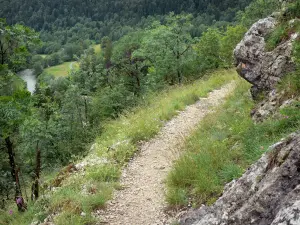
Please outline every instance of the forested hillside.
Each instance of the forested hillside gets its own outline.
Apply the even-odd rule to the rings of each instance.
[[[25,1],[14,0],[1,2],[0,17],[6,18],[9,24],[21,23],[31,27],[41,32],[41,38],[44,44],[38,48],[38,53],[49,54],[57,52],[68,43],[73,45],[73,50],[78,56],[83,52],[77,47],[85,45],[90,40],[100,42],[101,38],[108,35],[112,40],[116,40],[128,33],[140,28],[144,28],[150,26],[156,19],[164,23],[165,17],[169,12],[182,13],[192,13],[194,18],[192,21],[193,25],[189,31],[193,37],[198,36],[207,29],[207,27],[214,24],[219,20],[219,26],[223,26],[235,20],[236,14],[239,10],[242,10],[249,4],[250,0],[231,0],[219,2],[217,1],[208,1],[194,0],[186,1],[182,0],[178,1],[144,1],[146,0],[136,1],[129,0],[123,1],[112,1],[108,0],[94,1],[45,1],[33,1],[29,0]],[[63,59],[64,62],[69,59]]]
[[[10,24],[21,22],[38,30],[51,30],[53,25],[57,27],[69,27],[73,26],[83,18],[89,21],[97,21],[97,29],[102,26],[101,21],[106,23],[110,20],[114,23],[120,23],[123,25],[129,25],[133,26],[137,24],[142,17],[146,17],[150,15],[165,15],[170,12],[183,13],[183,12],[197,14],[205,13],[211,16],[214,20],[229,21],[233,20],[237,11],[242,10],[250,3],[250,0],[235,0],[219,1],[193,0],[185,1],[181,0],[177,1],[165,0],[161,1],[155,0],[151,1],[147,0],[112,0],[114,1],[106,0],[94,1],[88,0],[80,1],[76,0],[68,1],[57,1],[59,0],[49,1],[45,0],[39,1],[27,0],[25,1],[14,0],[1,3],[0,16],[5,16]]]
[[[77,211],[68,210],[66,195],[76,197],[76,204],[87,215],[86,219],[93,225],[92,211],[98,207],[102,207],[109,198],[123,166],[133,157],[139,143],[150,138],[157,133],[160,127],[186,105],[196,101],[202,95],[230,80],[231,76],[214,76],[205,83],[200,82],[200,87],[191,85],[194,89],[176,89],[176,87],[189,84],[213,70],[231,68],[234,62],[232,52],[252,22],[270,13],[278,7],[278,0],[232,1],[108,1],[15,1],[1,1],[0,16],[0,46],[0,152],[4,157],[0,157],[0,192],[1,208],[5,209],[0,215],[0,223],[9,224],[18,224],[22,221],[31,222],[35,217],[39,222],[55,211],[66,207],[59,224],[77,224],[72,222],[73,217],[82,221]],[[61,188],[67,193],[59,193],[50,199],[42,199],[40,194],[47,193],[47,187],[60,188],[67,175],[74,170],[74,163],[89,154],[89,149],[97,137],[101,140],[103,148],[97,152],[98,156],[107,158],[108,162],[100,171],[94,172],[87,179],[92,182],[98,181],[92,196],[82,197],[79,186]],[[78,61],[79,68],[62,77],[57,77],[48,73],[42,69],[65,61]],[[36,92],[32,95],[26,90],[24,83],[16,73],[24,68],[34,68],[37,76]],[[10,207],[23,213],[16,213],[14,218],[6,214]],[[101,43],[100,49],[96,52],[94,46],[95,41]],[[126,143],[116,148],[117,143]],[[44,52],[49,55],[37,55]]]

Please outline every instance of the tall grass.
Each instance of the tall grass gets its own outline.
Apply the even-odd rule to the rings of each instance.
[[[266,49],[267,51],[271,51],[275,49],[278,45],[284,41],[288,40],[289,38],[289,27],[287,22],[283,22],[276,27],[274,31],[269,34],[266,38]]]
[[[224,184],[236,178],[240,177],[244,170],[264,153],[270,145],[277,141],[286,135],[300,128],[300,111],[297,104],[281,111],[281,115],[276,119],[268,120],[261,124],[255,124],[251,121],[250,114],[253,104],[247,91],[249,86],[245,81],[240,80],[237,88],[233,94],[229,96],[225,104],[214,113],[205,117],[193,135],[187,139],[181,158],[174,165],[172,170],[169,174],[167,180],[167,201],[171,207],[179,207],[186,206],[188,201],[192,201],[195,207],[203,203],[210,204],[214,202],[223,190]]]
[[[152,95],[146,99],[144,105],[136,108],[130,112],[124,114],[118,119],[107,124],[103,133],[97,140],[98,147],[97,149],[98,155],[105,156],[121,165],[125,164],[133,155],[136,151],[138,142],[148,140],[158,133],[165,121],[169,120],[176,115],[188,105],[194,103],[201,97],[205,97],[211,91],[219,87],[232,80],[237,78],[235,70],[221,70],[211,74],[205,78],[188,85],[175,87],[161,93]]]

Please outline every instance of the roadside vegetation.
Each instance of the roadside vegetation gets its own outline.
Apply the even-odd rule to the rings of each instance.
[[[198,129],[187,140],[184,148],[181,153],[181,157],[175,164],[167,179],[167,200],[171,208],[179,208],[187,206],[190,202],[195,207],[205,204],[209,205],[215,202],[222,192],[224,185],[232,180],[240,177],[248,167],[260,157],[263,153],[267,151],[269,146],[277,142],[290,133],[300,129],[300,102],[296,101],[290,106],[281,110],[279,115],[264,122],[259,124],[254,124],[250,117],[250,113],[254,103],[249,95],[249,84],[242,80],[239,80],[235,92],[227,99],[226,103],[218,108],[215,113],[208,115],[199,125]]]
[[[18,215],[16,206],[11,205],[9,209],[13,211],[13,216],[6,212],[0,212],[0,216],[2,224],[11,224],[30,223],[35,220],[42,221],[50,214],[54,212],[59,213],[55,220],[57,225],[78,224],[78,225],[86,223],[94,224],[94,220],[91,214],[95,209],[100,209],[105,206],[105,202],[111,198],[112,190],[120,188],[118,181],[121,174],[121,170],[137,151],[139,142],[147,140],[156,135],[165,122],[173,117],[186,106],[195,102],[201,97],[205,97],[211,91],[218,88],[231,81],[237,79],[236,71],[232,70],[220,70],[215,72],[209,73],[202,79],[187,85],[174,87],[164,91],[146,96],[143,103],[129,112],[125,112],[117,119],[106,122],[103,133],[96,139],[97,147],[95,152],[99,158],[107,159],[108,163],[97,165],[87,167],[84,175],[80,173],[75,173],[68,178],[68,173],[71,165],[63,170],[65,175],[64,180],[57,186],[55,191],[49,192],[44,190],[46,195],[42,197],[33,205],[29,205],[30,210]],[[55,178],[47,182],[47,186],[51,187],[57,180],[60,176],[55,176]],[[112,151],[108,150],[116,145]]]
[[[280,112],[262,123],[255,124],[250,118],[250,114],[255,102],[251,101],[248,91],[250,86],[244,81],[240,80],[234,93],[228,97],[227,102],[212,114],[207,116],[199,125],[199,127],[191,137],[187,139],[181,158],[175,164],[166,181],[168,189],[166,198],[169,204],[170,208],[179,208],[184,207],[191,203],[195,207],[205,204],[211,205],[221,195],[224,185],[232,180],[240,177],[246,169],[267,151],[269,146],[277,142],[282,138],[295,131],[300,130],[300,75],[299,71],[300,55],[300,50],[299,37],[293,43],[293,59],[296,64],[296,71],[286,75],[280,82],[277,87],[278,91],[284,93],[282,102],[287,99],[293,99],[292,104],[280,110]],[[287,6],[286,13],[282,15],[281,20],[273,32],[269,34],[266,40],[266,48],[271,51],[284,41],[288,40],[294,34],[300,31],[300,25],[298,19],[289,24],[288,21],[299,16],[300,2],[296,1]]]
[[[300,1],[296,1],[288,4],[286,10],[285,8],[285,12],[280,15],[279,22],[276,27],[266,38],[266,48],[269,52],[270,51],[274,50],[277,46],[284,42],[288,40],[295,34],[300,32],[300,22],[298,18],[300,15]],[[295,42],[299,42],[299,38],[297,38]],[[292,21],[290,23],[290,20],[294,20]]]
[[[110,198],[113,188],[120,188],[117,183],[122,168],[138,149],[139,142],[148,140],[157,133],[165,121],[169,120],[187,105],[193,103],[200,97],[230,81],[237,75],[231,70],[224,70],[232,67],[233,63],[232,51],[244,34],[253,19],[252,14],[258,11],[257,15],[264,16],[267,12],[262,12],[261,8],[274,9],[276,0],[260,1],[256,0],[247,7],[244,12],[235,13],[237,9],[244,9],[247,1],[243,1],[228,17],[231,22],[217,21],[207,14],[195,15],[183,12],[150,17],[144,20],[145,24],[134,29],[125,26],[126,32],[116,29],[120,34],[105,37],[97,35],[97,47],[90,47],[95,43],[88,38],[75,38],[68,31],[86,33],[91,27],[86,23],[64,30],[59,26],[59,38],[53,42],[50,32],[42,33],[42,38],[48,39],[48,43],[42,46],[43,50],[35,52],[47,55],[30,54],[42,45],[36,32],[30,28],[22,25],[9,25],[4,19],[0,19],[1,41],[10,51],[0,49],[0,94],[0,151],[5,157],[0,157],[0,171],[1,223],[6,224],[31,223],[33,218],[39,221],[56,212],[61,212],[55,217],[58,224],[76,224],[93,223],[92,213],[95,209],[103,207],[106,201]],[[109,160],[105,166],[88,168],[86,176],[67,179],[72,172],[72,163],[77,162],[91,153],[87,150],[96,139],[97,144],[95,152],[97,157]],[[31,96],[15,73],[31,65],[39,75],[36,92]],[[74,61],[78,60],[79,68],[70,72],[69,76],[54,77],[58,75],[66,75],[67,63],[59,67],[49,68],[51,76],[42,74],[44,68]],[[59,174],[52,181],[42,182],[48,174],[52,174],[54,170],[60,170]],[[48,187],[54,187],[54,192],[42,191]],[[48,29],[49,24],[39,24]],[[92,27],[99,25],[91,21]],[[60,21],[74,22],[60,18]],[[52,29],[59,25],[51,24]],[[69,37],[76,40],[68,42]],[[206,13],[212,14],[218,9]],[[209,25],[203,22],[209,19]],[[232,19],[237,13],[237,19]],[[234,1],[229,2],[234,5]]]

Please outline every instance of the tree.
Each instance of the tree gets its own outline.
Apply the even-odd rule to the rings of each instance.
[[[28,56],[28,46],[38,42],[38,35],[30,29],[21,25],[8,26],[4,20],[0,20],[0,78],[1,81],[0,86],[0,128],[1,126],[0,135],[0,140],[3,140],[6,147],[11,173],[15,188],[15,199],[19,210],[21,211],[25,210],[25,203],[22,194],[19,176],[20,169],[15,160],[14,139],[20,125],[28,113],[28,107],[30,100],[30,93],[24,89],[24,84],[20,80],[13,72],[26,63],[26,56]]]
[[[221,33],[217,29],[209,28],[202,36],[196,46],[196,51],[198,52],[199,64],[202,70],[212,69],[217,68],[221,65],[220,52],[221,48],[220,41],[221,37]]]
[[[0,19],[0,65],[7,65],[11,70],[16,71],[23,65],[26,64],[26,58],[29,54],[28,50],[28,46],[38,43],[38,35],[34,31],[29,28],[22,25],[18,25],[10,26],[7,25],[5,19]]]
[[[241,12],[241,11],[237,13],[237,17],[238,21],[240,21],[242,25],[246,27],[250,26],[259,19],[263,18],[272,13],[277,9],[279,8],[281,4],[280,1],[276,0],[254,0],[256,1],[252,1],[250,5],[246,7],[245,12]]]
[[[235,25],[237,26],[227,26],[226,32],[223,34],[220,40],[220,46],[221,50],[220,53],[220,57],[222,61],[223,66],[228,68],[232,66],[234,61],[233,52],[233,50],[235,47],[242,39],[247,30],[244,26],[240,25]]]
[[[101,46],[103,54],[104,62],[106,70],[107,68],[108,70],[111,66],[111,62],[112,52],[113,49],[112,46],[112,42],[109,37],[105,36],[107,37],[104,37],[101,41]]]
[[[144,58],[147,66],[152,68],[152,76],[156,77],[156,82],[162,82],[166,81],[172,84],[177,83],[181,83],[183,78],[185,65],[190,61],[193,56],[192,51],[192,39],[188,31],[191,27],[190,21],[192,17],[191,15],[178,15],[170,14],[167,18],[167,25],[162,25],[156,22],[152,26],[153,28],[148,30],[142,41],[141,48],[134,52],[133,56],[137,58]]]
[[[0,134],[0,138],[5,141],[5,144],[9,161],[11,171],[11,175],[15,186],[15,199],[19,210],[22,211],[25,209],[24,200],[22,194],[19,176],[20,167],[17,164],[15,160],[14,142],[14,138],[18,130],[19,126],[25,118],[28,113],[28,106],[30,99],[30,93],[24,90],[20,90],[14,92],[12,96],[0,96],[0,128],[1,126]]]
[[[128,90],[135,93],[135,94],[139,94],[141,90],[142,86],[142,78],[144,74],[143,72],[144,62],[144,57],[135,56],[133,53],[141,47],[143,37],[144,37],[145,33],[141,31],[137,31],[129,34],[120,39],[114,47],[112,56],[113,72],[118,76],[123,76],[117,79],[119,79],[125,82],[128,87]]]

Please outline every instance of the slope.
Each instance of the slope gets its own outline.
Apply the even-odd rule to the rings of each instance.
[[[169,221],[164,211],[166,207],[164,188],[164,181],[171,167],[173,161],[181,148],[185,138],[192,132],[204,116],[212,111],[212,107],[219,105],[227,94],[231,92],[236,85],[232,82],[215,91],[211,92],[207,98],[202,98],[194,104],[189,106],[177,116],[165,124],[157,136],[145,143],[141,147],[140,154],[133,160],[129,164],[127,168],[123,171],[121,180],[122,190],[116,192],[113,200],[109,204],[107,210],[99,211],[100,217],[104,217],[104,222],[111,224],[129,224],[133,225],[144,224],[164,224]]]

